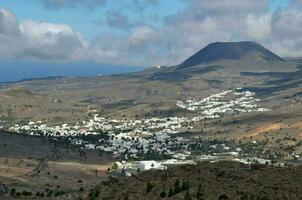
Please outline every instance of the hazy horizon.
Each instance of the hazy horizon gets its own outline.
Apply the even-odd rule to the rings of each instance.
[[[109,64],[104,64],[92,62],[73,62],[63,63],[53,62],[51,63],[23,61],[24,62],[15,62],[11,61],[3,62],[0,61],[1,74],[0,75],[0,83],[20,81],[26,79],[31,79],[40,78],[64,76],[71,77],[77,76],[84,77],[91,76],[110,75],[117,74],[134,72],[139,71],[144,69],[144,67],[136,66],[125,66]]]

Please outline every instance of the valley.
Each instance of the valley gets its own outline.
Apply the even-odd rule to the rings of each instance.
[[[167,173],[169,178],[172,169],[193,168],[207,168],[206,176],[212,173],[211,168],[228,171],[229,167],[236,171],[256,165],[260,165],[277,176],[278,169],[292,176],[292,168],[298,171],[302,160],[302,76],[302,63],[296,59],[286,60],[254,42],[233,42],[229,43],[212,43],[179,65],[154,67],[135,73],[106,76],[86,77],[59,77],[0,84],[0,124],[1,128],[0,139],[0,181],[7,189],[5,196],[9,199],[39,197],[43,191],[44,197],[70,199],[83,197],[93,191],[102,192],[96,198],[119,199],[124,198],[127,193],[124,189],[114,197],[107,196],[106,190],[119,182],[119,177],[131,176],[120,180],[132,183],[132,179],[154,173],[154,169],[159,169],[159,173]],[[168,191],[168,186],[156,178],[157,182]],[[264,171],[252,171],[253,176],[257,176]],[[236,191],[230,190],[229,196],[235,196]],[[207,181],[207,188],[216,183]],[[250,180],[247,176],[241,174],[243,180]],[[184,193],[178,196],[174,199],[182,199]],[[199,189],[194,183],[193,191]],[[146,193],[146,199],[151,199],[150,195]],[[134,181],[134,187],[141,187]],[[148,168],[148,161],[153,163]],[[208,199],[215,199],[209,194]],[[222,163],[227,162],[225,169]],[[294,199],[288,194],[289,199]]]

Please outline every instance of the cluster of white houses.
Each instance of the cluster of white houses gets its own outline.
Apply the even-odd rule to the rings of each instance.
[[[269,109],[258,107],[259,106],[255,103],[261,100],[256,98],[255,97],[255,93],[248,91],[241,91],[240,92],[241,88],[234,90],[227,90],[220,93],[214,94],[208,97],[201,99],[195,99],[183,101],[178,101],[176,106],[192,111],[198,111],[201,113],[201,117],[206,118],[217,118],[224,114],[231,113],[237,113],[254,112],[256,111],[261,112],[268,111]]]
[[[208,97],[200,100],[196,99],[183,102],[176,102],[179,107],[193,111],[201,111],[201,114],[193,118],[179,117],[180,116],[159,118],[119,120],[103,118],[96,114],[88,121],[79,122],[74,125],[63,124],[59,126],[50,126],[41,121],[33,122],[26,124],[16,124],[10,128],[11,131],[23,134],[46,136],[56,138],[67,138],[71,143],[92,149],[98,149],[101,151],[110,152],[118,158],[126,159],[152,159],[169,157],[180,160],[185,160],[191,157],[192,148],[188,148],[191,142],[186,138],[180,137],[176,134],[187,130],[191,122],[202,120],[206,118],[214,118],[219,117],[224,113],[260,111],[266,111],[266,109],[260,108],[254,103],[259,100],[254,98],[254,93],[248,92],[241,92],[229,90]],[[230,149],[223,149],[227,151]]]

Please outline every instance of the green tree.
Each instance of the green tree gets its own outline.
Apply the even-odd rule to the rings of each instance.
[[[183,180],[181,190],[184,191],[187,189],[186,186],[186,182],[187,181]]]
[[[240,196],[240,200],[249,200],[249,198],[247,194],[248,193],[244,193]]]
[[[31,196],[32,194],[32,193],[27,191],[23,191],[22,194],[22,196]]]
[[[10,192],[10,195],[13,196],[16,194],[16,189],[14,188],[12,188]]]
[[[172,197],[174,194],[173,188],[171,187],[169,188],[168,197]]]
[[[223,194],[219,196],[218,200],[228,200],[230,198],[225,194]]]
[[[189,189],[189,182],[184,180],[182,183],[182,185],[181,190],[184,191]]]
[[[95,198],[99,196],[100,193],[98,189],[97,189],[94,194],[94,196]]]
[[[187,189],[184,197],[184,200],[192,200],[192,198],[188,190]]]
[[[196,193],[196,196],[197,200],[203,200],[203,194],[201,184],[201,182],[198,187],[198,189]]]
[[[148,181],[146,187],[146,192],[149,193],[152,189],[153,188],[152,184]]]
[[[46,196],[49,197],[51,197],[53,195],[53,191],[51,190],[48,191]]]
[[[180,192],[181,192],[180,182],[179,179],[177,179],[174,185],[174,193],[176,194]]]
[[[162,191],[160,194],[161,199],[162,198],[165,198],[167,195],[166,191]]]

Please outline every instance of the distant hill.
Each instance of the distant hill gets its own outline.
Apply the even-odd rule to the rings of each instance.
[[[196,76],[211,80],[212,82],[221,83],[227,80],[230,86],[235,80],[237,84],[240,77],[242,79],[239,83],[246,83],[247,79],[243,76],[247,73],[254,73],[253,76],[258,77],[264,73],[281,73],[296,72],[300,70],[297,62],[289,60],[285,60],[256,42],[248,41],[241,41],[239,42],[219,42],[211,43],[178,65],[158,70],[151,74],[150,79],[155,80],[162,80],[175,81],[186,80],[191,77]]]
[[[255,42],[247,41],[241,42],[218,42],[212,43],[208,45],[204,48],[199,51],[195,54],[187,59],[179,65],[182,67],[188,67],[206,63],[218,61],[223,60],[255,60],[270,61],[285,62],[285,60],[259,44]]]
[[[302,64],[302,57],[289,57],[285,58],[285,60],[290,61],[297,62],[298,64]]]

